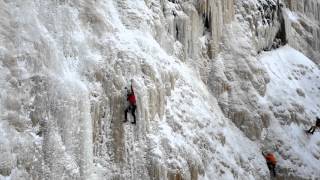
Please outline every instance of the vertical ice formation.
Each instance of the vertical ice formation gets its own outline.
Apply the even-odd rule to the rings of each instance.
[[[320,0],[304,0],[300,1],[288,0],[284,0],[285,3],[290,11],[287,11],[286,16],[288,20],[288,35],[290,36],[289,40],[289,44],[303,52],[309,57],[317,63],[319,63],[320,55],[319,48],[320,50],[320,14],[319,10],[320,6]]]
[[[169,53],[173,53],[178,57],[186,61],[190,59],[198,59],[198,61],[188,61],[191,63],[198,69],[203,80],[205,80],[208,74],[208,66],[209,64],[208,59],[215,57],[220,52],[223,33],[225,29],[225,25],[231,22],[234,18],[234,0],[214,0],[210,1],[206,0],[196,1],[184,1],[161,1],[159,11],[163,13],[163,17],[160,13],[160,18],[163,18],[165,24],[161,24],[156,26],[159,30],[155,37],[162,46]],[[176,40],[173,45],[168,42],[168,38],[172,41]],[[169,35],[165,35],[167,31]]]
[[[7,157],[5,168],[14,165],[11,170],[1,174],[14,176],[18,175],[23,177],[26,171],[31,179],[58,179],[67,177],[88,179],[93,171],[91,167],[93,162],[92,153],[91,123],[89,93],[85,84],[81,79],[80,71],[83,66],[82,62],[89,59],[86,55],[85,49],[81,49],[81,35],[77,37],[79,25],[74,20],[77,14],[62,2],[51,2],[19,1],[11,2],[1,1],[1,41],[1,66],[2,70],[1,93],[1,124],[5,138],[10,140],[1,144],[1,149],[5,152],[11,152]],[[83,56],[77,54],[82,52]]]
[[[284,78],[279,77],[280,72],[276,71],[276,66],[268,67],[272,72],[266,72],[266,66],[261,63],[258,57],[261,50],[271,50],[284,44],[288,41],[289,44],[296,47],[310,57],[312,57],[314,53],[310,47],[305,41],[305,37],[310,33],[302,27],[298,34],[291,30],[291,26],[297,25],[297,20],[305,16],[302,14],[298,15],[286,9],[286,6],[280,1],[260,1],[236,1],[236,21],[231,24],[233,28],[226,28],[223,45],[224,49],[212,62],[212,66],[209,76],[208,84],[217,98],[220,106],[226,116],[230,118],[250,139],[261,141],[261,145],[268,149],[272,149],[279,152],[279,156],[287,153],[300,159],[296,161],[290,158],[290,168],[284,164],[279,165],[284,177],[291,178],[295,176],[299,178],[304,178],[299,169],[298,164],[308,164],[308,158],[313,159],[318,163],[318,146],[313,146],[315,149],[311,151],[307,150],[308,146],[301,131],[306,124],[311,124],[318,113],[319,107],[316,101],[311,102],[305,98],[299,98],[295,96],[283,101],[279,100],[271,101],[265,97],[270,91],[274,92],[274,88],[269,83],[276,79],[281,79],[283,83],[288,81],[293,84],[292,77]],[[304,71],[304,63],[310,64],[310,60],[303,56],[297,56],[300,58],[295,59],[296,54],[293,50],[283,53],[272,54],[271,59],[293,63],[302,68],[297,68],[289,73]],[[311,75],[310,73],[318,74],[317,68],[313,65],[307,67],[314,70],[307,70],[300,75],[294,76],[295,80],[308,81],[303,78],[306,71],[310,79],[319,75]],[[300,148],[287,152],[284,148],[293,147],[303,141],[303,147],[306,154],[302,156]],[[307,88],[309,92],[308,94],[315,99],[320,98],[317,96],[312,96],[310,91],[319,92],[315,88],[320,80],[314,78],[314,87]],[[279,91],[291,92],[295,94],[302,91],[303,88],[292,88],[288,91],[284,88],[280,88]],[[314,20],[312,17],[298,20],[302,22],[309,22]],[[291,142],[285,140],[291,137],[296,140]],[[314,22],[317,24],[310,24],[316,29],[319,22]],[[312,173],[307,177],[319,176]],[[279,66],[279,68],[287,69],[287,66]],[[318,137],[315,137],[312,142],[318,141]],[[273,98],[278,99],[276,93],[274,93]],[[276,144],[282,148],[272,147]],[[305,62],[297,61],[304,58]],[[316,57],[311,60],[317,62]],[[282,128],[289,131],[279,130]],[[314,169],[309,172],[315,172]],[[283,162],[287,160],[285,157]]]
[[[224,27],[225,24],[229,23],[233,20],[234,14],[234,4],[233,0],[225,0],[227,1],[217,0],[210,1],[204,0],[199,1],[194,1],[193,4],[187,3],[187,2],[176,5],[177,6],[181,6],[182,11],[178,11],[175,9],[171,10],[174,17],[174,23],[171,31],[175,36],[184,46],[186,55],[192,58],[196,58],[193,56],[199,52],[192,51],[197,49],[199,45],[197,41],[198,41],[201,36],[209,32],[208,43],[209,47],[208,52],[209,57],[213,57],[219,53],[220,46],[220,42]],[[173,4],[167,4],[168,7]]]
[[[265,143],[263,136],[270,127],[276,129],[267,135],[271,143],[281,142],[280,151],[280,168],[284,172],[290,172],[292,177],[306,177],[303,171],[298,171],[302,164],[308,173],[318,169],[294,153],[305,150],[313,161],[318,155],[318,146],[313,146],[311,154],[306,144],[296,150],[285,152],[292,147],[286,140],[299,135],[285,133],[287,129],[298,129],[297,126],[286,126],[286,122],[307,123],[315,113],[305,111],[301,103],[286,102],[288,106],[272,101],[267,86],[273,76],[269,76],[264,65],[258,60],[259,52],[279,47],[289,39],[289,44],[296,44],[305,39],[300,47],[305,52],[312,54],[309,48],[310,43],[316,52],[317,40],[308,40],[311,35],[318,36],[316,25],[309,26],[307,19],[320,20],[315,7],[318,2],[313,0],[309,2],[287,1],[287,5],[293,10],[308,15],[296,25],[295,17],[277,1],[269,0],[140,0],[118,0],[74,1],[70,0],[50,1],[24,0],[10,1],[0,0],[0,178],[23,179],[165,179],[269,179],[268,171],[260,151]],[[124,87],[130,86],[130,79],[134,79],[134,86],[137,96],[137,126],[122,123],[126,104]],[[291,26],[296,27],[294,31],[289,31]],[[297,145],[301,141],[291,141]],[[312,176],[319,177],[316,171]],[[291,166],[286,169],[285,162]],[[318,141],[316,136],[312,142]]]

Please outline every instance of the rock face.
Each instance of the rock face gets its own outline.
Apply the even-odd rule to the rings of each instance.
[[[74,1],[68,0],[50,1],[19,0],[15,1],[0,0],[0,179],[108,179],[112,180],[135,179],[173,180],[184,179],[192,180],[203,179],[270,179],[269,172],[260,151],[273,149],[279,159],[279,176],[285,178],[309,179],[319,177],[320,138],[316,135],[308,142],[302,133],[292,133],[307,125],[319,114],[319,69],[306,57],[287,46],[278,51],[273,51],[287,43],[318,63],[319,43],[319,1],[313,0],[280,2],[271,0],[118,0]],[[137,125],[123,123],[126,104],[126,87],[130,86],[131,78],[137,98]],[[279,57],[278,68],[268,61],[268,54],[262,51],[270,51],[272,58]],[[283,92],[278,85],[289,80],[295,81]],[[295,54],[294,63],[290,62],[283,51]],[[281,70],[282,64],[290,64],[290,71]]]

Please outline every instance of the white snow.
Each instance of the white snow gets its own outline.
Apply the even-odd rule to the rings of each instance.
[[[320,116],[320,71],[317,65],[315,64],[301,53],[294,49],[289,46],[285,46],[277,50],[263,54],[261,58],[261,62],[263,63],[266,68],[271,80],[267,87],[267,91],[266,98],[274,102],[278,102],[283,103],[283,106],[289,107],[291,103],[301,104],[306,108],[306,113],[313,116],[313,117]],[[301,96],[296,91],[300,89],[306,96]]]
[[[299,16],[294,12],[288,9],[285,10],[285,11],[288,17],[291,22],[298,22],[299,18]]]
[[[308,122],[309,126],[302,124],[297,124],[287,119],[283,120],[288,122],[284,124],[274,120],[269,128],[269,135],[278,141],[278,143],[273,144],[274,150],[280,160],[279,165],[288,169],[286,173],[294,173],[304,177],[319,177],[320,173],[318,169],[320,166],[320,133],[316,132],[312,135],[308,135],[303,131],[305,130],[315,123],[315,117],[320,115],[320,108],[319,104],[320,100],[320,72],[318,67],[312,61],[296,50],[287,45],[279,49],[269,52],[263,53],[260,59],[266,68],[270,78],[270,82],[267,87],[267,92],[265,98],[265,100],[277,105],[274,107],[282,111],[286,111],[292,107],[292,104],[299,104],[306,108],[303,114],[304,121]],[[297,89],[301,90],[305,93],[305,97],[297,94]]]

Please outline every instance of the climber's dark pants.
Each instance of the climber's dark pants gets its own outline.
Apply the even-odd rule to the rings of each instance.
[[[138,106],[130,104],[125,110],[125,121],[127,121],[127,113],[130,111],[134,119],[134,124],[136,121],[135,111],[137,107]]]
[[[313,134],[318,127],[319,129],[319,126],[312,126],[307,132],[307,133]]]
[[[269,169],[269,170],[274,177],[276,177],[275,165],[271,163],[267,163],[267,165]]]

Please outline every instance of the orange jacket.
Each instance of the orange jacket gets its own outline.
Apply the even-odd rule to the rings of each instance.
[[[270,164],[276,165],[277,161],[275,156],[273,155],[275,154],[269,153],[265,156],[266,161],[268,162],[266,163],[272,163]]]

